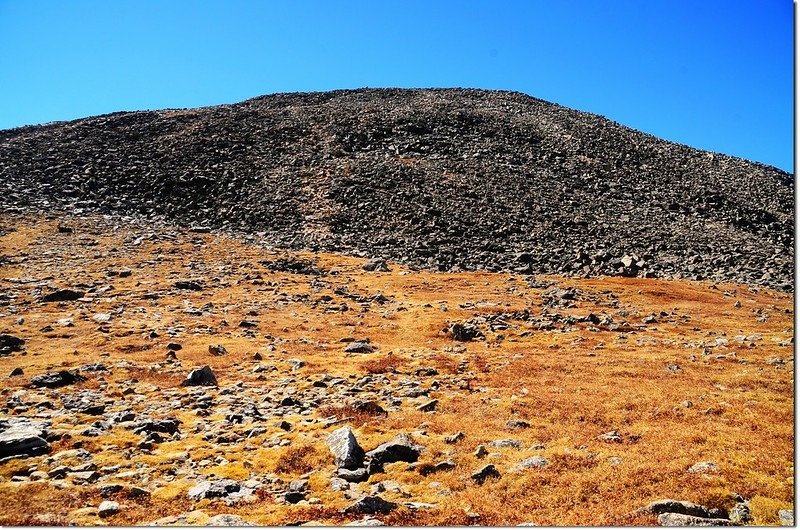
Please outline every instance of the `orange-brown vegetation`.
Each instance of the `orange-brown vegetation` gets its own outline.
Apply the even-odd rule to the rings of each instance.
[[[0,307],[0,330],[25,338],[25,351],[0,358],[1,404],[39,372],[93,362],[128,363],[110,373],[88,375],[81,388],[96,389],[102,380],[118,400],[124,385],[134,385],[141,396],[168,390],[181,397],[180,379],[189,369],[209,364],[222,388],[239,382],[281,390],[280,378],[291,375],[301,390],[325,374],[352,382],[366,374],[396,381],[433,368],[422,380],[428,395],[377,415],[341,402],[322,403],[314,416],[345,418],[367,450],[404,431],[425,448],[418,470],[401,463],[387,465],[385,474],[372,476],[365,488],[388,478],[400,484],[407,495],[383,494],[388,500],[432,503],[435,508],[414,510],[402,506],[381,520],[396,525],[512,525],[527,521],[547,525],[606,525],[653,524],[654,518],[631,513],[655,499],[674,498],[729,510],[734,492],[748,499],[757,525],[777,524],[777,509],[791,508],[794,496],[793,319],[791,294],[741,285],[656,279],[535,277],[559,288],[574,288],[584,295],[545,312],[565,317],[611,316],[621,329],[581,321],[546,329],[531,321],[508,319],[505,329],[484,328],[485,339],[461,343],[441,331],[450,323],[526,310],[542,318],[548,286],[530,284],[524,275],[480,272],[440,273],[413,271],[392,262],[391,272],[369,273],[362,270],[363,258],[265,249],[225,236],[127,227],[96,219],[57,220],[7,215],[0,216],[0,287],[14,301]],[[187,438],[165,442],[146,455],[121,456],[140,439],[119,428],[100,438],[85,438],[64,419],[53,422],[71,433],[53,444],[51,453],[76,447],[90,448],[100,465],[149,465],[155,476],[175,467],[180,452],[190,452],[195,462],[209,460],[207,472],[238,479],[254,473],[276,472],[288,481],[305,473],[319,505],[288,506],[263,493],[255,502],[230,507],[219,501],[191,503],[185,493],[194,483],[153,476],[150,501],[121,499],[122,510],[105,522],[136,525],[199,508],[208,513],[233,513],[258,524],[277,525],[308,521],[342,524],[355,519],[339,512],[351,502],[328,486],[335,464],[323,441],[333,428],[288,416],[292,432],[284,432],[265,421],[268,432],[239,446],[215,446],[190,430],[198,414],[190,408],[176,412]],[[97,506],[101,500],[92,486],[53,487],[47,482],[11,482],[25,461],[0,463],[0,524],[93,524],[100,520],[81,509]],[[39,303],[36,289],[79,285],[112,286],[89,302]],[[272,271],[261,263],[279,257],[309,260],[328,274],[317,276]],[[345,354],[343,337],[369,337],[377,352]],[[469,476],[485,463],[495,463],[502,476],[478,485]],[[163,366],[167,342],[180,341],[180,371]],[[354,295],[369,297],[381,292],[389,302],[363,304],[336,292],[343,285]],[[513,465],[537,454],[549,465],[515,473]],[[202,279],[202,291],[175,291],[175,279]],[[716,462],[717,472],[688,473],[690,466],[703,461]],[[252,373],[257,352],[278,371]],[[115,315],[105,330],[92,319],[95,312]],[[455,468],[430,474],[431,465],[452,458]],[[492,440],[518,439],[520,448],[491,447]],[[432,413],[416,409],[426,398],[439,400]],[[229,355],[210,356],[209,344],[223,344]],[[237,326],[245,318],[257,321],[254,333]],[[129,277],[108,276],[108,270],[131,268]],[[284,448],[265,443],[276,435],[289,442]],[[473,454],[480,443],[491,453],[482,460]],[[619,434],[619,443],[598,438],[611,430]],[[25,369],[22,377],[4,378],[15,366]],[[58,233],[59,222],[71,224],[74,234]],[[443,440],[458,431],[465,437],[451,444]],[[292,372],[288,360],[301,359],[305,364]],[[511,420],[528,422],[526,429],[508,427]],[[74,326],[58,327],[55,322],[70,317]]]

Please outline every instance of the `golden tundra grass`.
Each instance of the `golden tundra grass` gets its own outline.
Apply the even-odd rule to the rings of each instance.
[[[0,238],[0,254],[13,260],[0,266],[2,289],[13,293],[18,312],[0,311],[0,329],[26,338],[26,354],[0,358],[0,378],[19,365],[26,376],[4,379],[3,400],[39,372],[93,362],[130,361],[139,367],[105,375],[111,393],[130,377],[159,389],[178,389],[182,377],[148,368],[163,358],[168,337],[148,338],[149,330],[184,325],[179,356],[185,369],[210,364],[222,386],[242,380],[255,384],[256,374],[237,370],[258,351],[270,362],[298,358],[306,363],[296,374],[299,389],[323,373],[339,376],[412,372],[421,367],[435,367],[444,378],[465,362],[470,378],[464,390],[432,392],[440,405],[435,413],[418,412],[410,405],[385,417],[347,413],[341,403],[326,404],[318,414],[350,415],[361,445],[368,449],[402,432],[425,432],[415,438],[427,448],[421,461],[429,465],[451,457],[458,467],[424,477],[395,463],[369,483],[392,478],[411,494],[410,500],[383,494],[388,499],[435,503],[436,509],[413,511],[403,508],[381,519],[392,525],[511,525],[528,521],[546,525],[653,524],[652,518],[627,514],[653,500],[669,497],[722,508],[733,506],[732,491],[750,499],[756,525],[777,524],[776,510],[791,507],[793,496],[793,425],[792,299],[789,294],[739,285],[650,279],[538,277],[597,296],[597,301],[578,301],[575,308],[552,310],[578,316],[626,311],[635,332],[591,331],[584,325],[572,331],[540,331],[521,325],[460,346],[440,331],[449,323],[488,313],[528,309],[533,315],[542,312],[542,289],[528,287],[524,277],[505,273],[418,273],[392,263],[391,273],[364,273],[361,259],[330,254],[272,252],[220,236],[196,234],[150,240],[147,230],[98,228],[94,220],[70,221],[76,233],[58,234],[56,220],[4,215],[0,226],[15,229]],[[204,471],[241,480],[253,473],[276,473],[288,480],[310,471],[312,494],[322,500],[321,506],[286,506],[263,494],[256,503],[231,508],[215,502],[191,503],[185,495],[192,483],[160,482],[149,501],[118,497],[124,509],[104,522],[115,525],[134,525],[196,509],[197,522],[214,513],[235,513],[261,525],[279,525],[302,521],[341,524],[353,519],[338,512],[350,503],[327,485],[334,464],[323,441],[327,431],[313,424],[292,430],[289,447],[214,447],[192,433],[185,441],[161,443],[153,453],[124,460],[122,450],[138,443],[138,437],[119,428],[100,438],[73,437],[56,443],[53,451],[81,445],[94,453],[97,465],[151,465],[155,476],[175,466],[175,455],[189,451],[195,460],[223,455],[229,462]],[[93,486],[56,489],[44,483],[16,484],[8,480],[22,464],[12,461],[0,466],[0,525],[42,524],[42,514],[51,514],[43,524],[100,523],[90,510],[101,501]],[[109,284],[114,288],[89,305],[36,303],[28,288],[8,279],[50,277],[52,285]],[[324,312],[324,306],[285,302],[280,294],[334,295],[333,287],[346,284],[353,293],[371,295],[381,292],[393,302],[364,311],[350,299],[348,312]],[[314,285],[312,276],[272,272],[259,262],[281,256],[313,260],[319,268],[339,272],[319,278],[326,286]],[[473,454],[476,446],[500,438],[521,439],[522,449],[488,449],[501,454],[479,461]],[[340,338],[369,336],[379,352],[346,356]],[[512,474],[514,463],[538,453],[551,462],[547,468]],[[495,464],[503,475],[478,486],[468,476],[487,461]],[[123,304],[126,310],[103,334],[91,317],[96,312],[111,312]],[[174,291],[175,279],[202,277],[209,286],[201,292]],[[689,474],[686,469],[700,460],[718,463],[717,474]],[[210,301],[216,309],[210,317],[193,317],[182,312],[188,303],[199,308]],[[246,338],[236,324],[247,317],[259,321],[256,338]],[[69,316],[75,325],[46,334],[37,330]],[[231,354],[220,358],[208,355],[208,344],[223,344]],[[525,419],[532,427],[512,432],[505,425],[510,419]],[[598,436],[615,429],[624,443],[603,443]],[[108,269],[132,268],[130,278],[106,277]],[[188,432],[196,416],[188,409],[178,414]],[[455,445],[444,444],[443,437],[461,431],[466,437]],[[266,335],[282,339],[269,360]],[[703,352],[703,347],[721,336],[728,343]],[[154,301],[142,295],[163,289],[165,294]],[[767,364],[775,356],[787,359],[785,366]],[[642,318],[655,313],[657,323],[642,325]],[[269,430],[259,441],[279,432],[268,420]],[[213,327],[214,334],[197,332],[199,325]],[[741,342],[735,337],[756,335],[758,340]],[[81,386],[97,385],[96,375]]]

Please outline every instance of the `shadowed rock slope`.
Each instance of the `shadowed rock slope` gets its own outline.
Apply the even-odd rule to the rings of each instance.
[[[342,251],[381,256],[437,270],[480,269],[542,273],[635,275],[727,280],[792,289],[794,177],[775,168],[660,140],[602,118],[513,92],[454,89],[365,89],[333,92],[267,95],[237,104],[187,110],[117,113],[67,122],[0,131],[0,188],[5,212],[23,209],[124,214],[236,231],[261,232],[267,243],[284,247]]]

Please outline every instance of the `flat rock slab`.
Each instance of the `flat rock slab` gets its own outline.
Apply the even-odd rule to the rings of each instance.
[[[197,501],[202,499],[223,498],[238,492],[242,489],[240,484],[234,480],[226,479],[220,479],[218,480],[201,482],[189,490],[187,495],[191,499]]]
[[[30,383],[32,387],[41,388],[58,388],[86,380],[86,378],[75,372],[64,370],[56,372],[50,372],[32,377]]]
[[[417,461],[424,448],[423,446],[415,444],[408,435],[403,433],[398,435],[390,441],[385,443],[366,453],[367,458],[371,460],[374,465],[382,466],[384,464],[401,461],[412,463]]]
[[[375,514],[388,514],[397,508],[398,504],[385,500],[379,496],[365,496],[346,508],[343,513],[348,514],[366,514],[370,515]]]
[[[725,519],[727,514],[721,510],[699,505],[686,501],[670,499],[663,499],[652,502],[641,510],[642,513],[661,514],[668,513],[685,515],[703,518],[714,518]]]
[[[727,519],[717,518],[707,518],[675,513],[663,513],[658,516],[658,525],[663,526],[675,527],[678,526],[736,526],[733,522]]]
[[[513,471],[518,472],[531,469],[536,469],[543,468],[549,465],[549,461],[541,456],[537,455],[523,460],[514,466]]]
[[[32,456],[47,453],[50,449],[50,445],[44,438],[46,434],[46,429],[43,424],[34,422],[16,422],[12,424],[5,423],[6,427],[0,433],[0,458],[13,457]],[[3,424],[0,424],[1,429]]]
[[[74,301],[83,298],[85,294],[84,292],[70,289],[59,289],[40,298],[40,301],[45,302],[51,302]]]

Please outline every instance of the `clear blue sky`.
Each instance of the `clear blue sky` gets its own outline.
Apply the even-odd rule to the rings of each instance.
[[[483,0],[289,0],[285,1],[203,0],[0,0],[0,129],[117,111],[200,106],[234,102],[266,93],[365,87],[469,87],[516,90],[570,107],[596,113],[656,136],[793,170],[793,8],[791,0]]]

